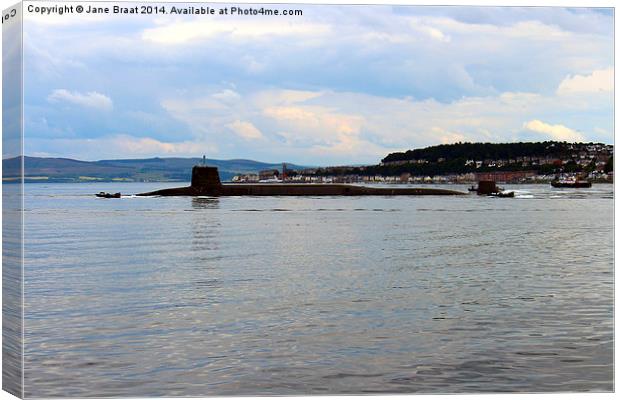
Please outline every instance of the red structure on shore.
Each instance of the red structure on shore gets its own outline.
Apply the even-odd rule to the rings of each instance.
[[[537,175],[536,171],[496,171],[494,172],[485,172],[475,173],[476,181],[490,181],[506,183],[515,183],[520,182],[530,177]]]

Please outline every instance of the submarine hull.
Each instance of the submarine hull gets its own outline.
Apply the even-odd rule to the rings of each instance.
[[[349,185],[331,184],[223,184],[219,188],[201,189],[190,186],[186,187],[166,189],[139,194],[141,196],[383,196],[406,195],[462,195],[466,193],[449,190],[429,188],[373,188]]]
[[[195,166],[192,171],[192,181],[189,187],[171,188],[138,194],[138,196],[260,196],[384,196],[407,195],[463,195],[467,193],[449,190],[429,188],[377,188],[340,184],[221,184],[217,167]]]

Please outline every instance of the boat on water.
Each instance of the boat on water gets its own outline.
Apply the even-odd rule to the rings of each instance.
[[[515,197],[515,192],[507,192],[502,188],[496,185],[496,181],[478,181],[478,187],[473,187],[467,189],[471,192],[475,191],[479,195],[486,195],[490,197],[507,198],[511,198]]]
[[[576,178],[571,178],[569,179],[556,179],[551,182],[551,186],[555,188],[589,188],[593,185],[590,181]]]
[[[97,197],[102,198],[119,198],[121,197],[121,193],[120,192],[111,194],[111,193],[104,192],[100,192],[94,195]]]

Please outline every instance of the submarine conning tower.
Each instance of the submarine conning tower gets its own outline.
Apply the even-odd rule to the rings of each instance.
[[[202,165],[197,165],[192,168],[191,189],[203,193],[211,193],[215,194],[221,192],[222,186],[217,167],[213,167]]]
[[[205,188],[203,187],[216,188],[222,186],[219,176],[219,173],[217,167],[213,167],[198,165],[193,167],[192,172],[191,187],[196,188]]]

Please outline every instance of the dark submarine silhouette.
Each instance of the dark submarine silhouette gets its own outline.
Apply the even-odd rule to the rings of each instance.
[[[222,184],[219,177],[218,168],[204,165],[195,165],[192,170],[191,186],[186,187],[172,188],[137,194],[139,196],[272,196],[384,196],[407,195],[465,195],[466,193],[451,190],[430,188],[378,188],[341,184],[293,184],[289,183],[279,184]]]

